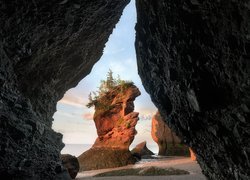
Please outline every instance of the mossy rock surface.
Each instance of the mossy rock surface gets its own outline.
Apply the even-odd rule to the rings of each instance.
[[[80,171],[95,170],[100,169],[113,168],[118,167],[125,166],[129,164],[135,164],[136,160],[128,150],[123,150],[107,148],[92,148],[90,149],[79,156],[78,159],[80,166]]]

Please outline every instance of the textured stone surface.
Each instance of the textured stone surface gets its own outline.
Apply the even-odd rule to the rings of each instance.
[[[222,0],[218,1],[202,0],[157,0],[137,0],[138,22],[136,26],[136,47],[139,73],[144,86],[167,123],[194,151],[205,175],[211,179],[219,180],[236,179],[250,179],[250,113],[250,26],[250,8],[248,0]]]
[[[132,155],[129,151],[129,147],[137,133],[135,127],[139,119],[138,117],[139,113],[134,112],[134,101],[136,97],[140,95],[140,91],[135,85],[131,84],[123,84],[125,85],[120,85],[113,88],[100,97],[95,103],[95,109],[94,120],[98,136],[96,140],[91,149],[85,152],[78,157],[80,165],[80,170],[88,170],[96,168],[109,168],[123,166],[128,164],[126,163],[135,163],[135,160]],[[97,160],[99,155],[101,160]]]
[[[189,155],[189,151],[187,146],[183,144],[183,143],[180,138],[176,136],[176,135],[167,125],[164,121],[159,112],[158,112],[152,117],[151,135],[154,141],[158,144],[159,150],[158,155],[169,156],[187,156]]]
[[[100,57],[105,44],[115,25],[118,21],[123,9],[130,0],[112,0],[100,1],[96,0],[72,1],[65,0],[65,1],[54,0],[48,1],[39,0],[31,1],[26,0],[22,1],[5,1],[1,0],[0,5],[0,120],[0,176],[12,179],[56,179],[56,177],[65,179],[69,178],[60,161],[59,153],[63,146],[61,141],[62,135],[54,132],[51,128],[52,120],[52,116],[56,109],[56,103],[62,97],[66,90],[74,86],[84,77],[89,73],[93,65]]]
[[[137,0],[138,17],[136,46],[138,60],[139,72],[147,91],[151,94],[152,99],[169,125],[195,152],[205,174],[211,179],[250,179],[250,164],[249,160],[250,152],[249,142],[250,132],[250,109],[249,55],[250,49],[249,0],[220,0],[214,1],[206,0],[202,1],[198,0]],[[59,152],[62,147],[61,135],[51,131],[52,116],[55,111],[55,104],[62,96],[66,90],[76,85],[90,70],[92,66],[99,58],[105,42],[119,18],[124,7],[129,0],[82,1],[72,0],[61,1],[57,0],[46,1],[38,0],[8,1],[0,0],[0,153],[0,176],[9,179],[53,179],[56,175],[61,178],[66,176],[59,159]]]
[[[134,105],[133,101],[134,101],[136,97],[140,95],[140,91],[136,86],[132,85],[128,85],[126,89],[121,86],[116,87],[115,89],[109,92],[104,96],[100,99],[98,105],[95,106],[94,120],[97,131],[98,136],[93,146],[94,147],[116,148],[128,150],[130,145],[134,139],[134,137],[137,133],[135,127],[139,118],[138,119],[139,112],[134,112]]]
[[[139,159],[143,158],[143,156],[148,156],[146,157],[153,155],[154,155],[154,153],[148,149],[146,145],[146,141],[145,141],[143,142],[142,142],[137,145],[136,146],[136,147],[131,150],[132,155],[138,158]]]
[[[102,169],[118,167],[125,166],[129,164],[135,164],[136,160],[132,155],[130,151],[128,150],[122,149],[102,148],[92,148],[82,154],[78,157],[78,160],[80,164],[80,171],[94,170],[98,169]]]
[[[69,174],[72,179],[76,179],[75,178],[77,175],[79,171],[79,167],[80,169],[78,159],[76,157],[69,154],[62,154],[60,157],[62,161],[63,166],[66,168]]]

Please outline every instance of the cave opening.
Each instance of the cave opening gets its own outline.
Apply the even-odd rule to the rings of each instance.
[[[147,146],[153,153],[158,153],[158,145],[153,140],[151,136],[151,123],[152,117],[157,111],[149,96],[144,89],[137,71],[136,57],[134,45],[135,39],[136,10],[134,0],[124,9],[124,12],[105,46],[102,58],[94,65],[90,74],[81,81],[79,83],[76,87],[67,91],[64,96],[57,104],[57,110],[53,117],[54,119],[52,126],[55,131],[63,134],[63,141],[65,145],[61,152],[63,154],[71,154],[77,156],[90,148],[94,143],[97,137],[96,128],[93,120],[94,108],[87,108],[88,98],[89,93],[97,90],[101,80],[105,79],[109,69],[113,71],[114,77],[120,76],[123,80],[132,80],[142,93],[135,101],[135,112],[139,112],[139,120],[136,126],[137,134],[133,142],[130,147],[131,150],[133,148],[138,144],[144,141],[147,141]]]
[[[158,108],[165,122],[193,149],[202,168],[202,172],[210,179],[250,179],[249,115],[250,111],[249,79],[249,36],[250,32],[249,19],[249,3],[242,1],[203,1],[195,0],[173,1],[154,1],[136,0],[137,14],[136,39],[135,43],[139,73],[145,88]],[[73,87],[90,72],[93,65],[99,60],[103,53],[104,46],[118,21],[125,7],[131,0],[81,1],[76,0],[48,1],[36,0],[38,1],[2,1],[0,7],[0,20],[1,24],[0,33],[0,133],[1,138],[0,145],[0,176],[6,179],[56,179],[62,177],[69,179],[60,159],[60,151],[63,147],[61,134],[51,129],[54,114],[56,110],[56,104],[68,89]],[[59,109],[66,104],[71,104],[73,110],[78,106],[85,106],[73,98],[73,101],[61,100]],[[60,115],[65,117],[65,121],[70,121],[75,114],[83,115],[77,111],[62,111]],[[55,123],[53,128],[61,130],[66,126],[74,132],[74,127],[65,123],[55,127]],[[76,122],[75,127],[82,125]],[[126,74],[131,75],[130,70]]]

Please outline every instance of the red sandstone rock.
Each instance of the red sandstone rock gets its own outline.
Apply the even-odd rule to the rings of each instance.
[[[132,142],[136,134],[135,125],[137,124],[138,118],[139,113],[133,112],[134,108],[133,102],[136,97],[140,95],[140,92],[136,86],[132,85],[129,88],[125,89],[121,92],[121,87],[118,87],[112,91],[108,93],[102,98],[100,99],[100,103],[105,102],[101,105],[96,105],[95,108],[94,120],[98,135],[98,136],[93,147],[99,147],[124,149],[128,150],[130,145]]]
[[[190,153],[188,153],[188,148],[184,145],[181,142],[181,141],[176,135],[167,125],[163,120],[160,115],[159,112],[157,112],[152,119],[152,126],[151,133],[153,140],[157,143],[159,147],[159,151],[158,155],[182,155],[186,156]]]
[[[91,149],[85,152],[78,157],[80,164],[80,169],[81,171],[85,170],[116,167],[121,166],[137,162],[129,151],[129,147],[133,140],[136,133],[135,127],[139,118],[138,117],[139,113],[133,112],[134,108],[133,100],[141,94],[138,88],[130,83],[123,86],[117,86],[112,90],[108,92],[103,96],[98,99],[98,102],[95,102],[95,109],[94,120],[97,131],[98,137],[95,142]],[[103,153],[96,153],[101,152]]]
[[[192,149],[190,148],[189,147],[190,155],[191,160],[196,161],[196,156]]]

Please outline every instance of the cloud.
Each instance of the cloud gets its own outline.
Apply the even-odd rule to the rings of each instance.
[[[58,111],[57,111],[55,115],[64,116],[62,117],[72,118],[73,117],[77,115],[75,114],[66,112]]]
[[[86,113],[82,115],[83,119],[86,120],[93,120],[93,113]]]
[[[85,103],[83,97],[81,97],[76,94],[75,95],[69,92],[69,93],[67,92],[64,96],[58,103],[69,105],[79,107],[84,107],[86,103],[86,101]]]
[[[96,132],[94,135],[93,131],[94,132],[96,131],[92,130],[92,133],[77,132],[65,132],[63,135],[63,142],[66,144],[92,144],[96,141],[95,140],[97,137]]]
[[[149,121],[147,120],[151,121],[153,116],[154,115],[150,115],[143,114],[139,115],[139,119],[145,121]]]

